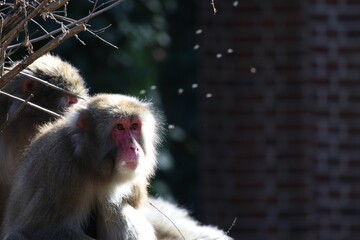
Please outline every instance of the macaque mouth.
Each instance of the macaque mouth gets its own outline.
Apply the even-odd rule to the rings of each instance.
[[[117,159],[118,163],[122,169],[130,171],[135,171],[138,167],[140,159],[141,159],[140,154],[140,150],[138,146],[137,147],[135,143],[130,142],[126,142],[119,150],[117,154]]]
[[[132,160],[128,161],[121,160],[121,161],[120,165],[124,168],[130,170],[136,170],[138,166],[138,162],[136,160]]]

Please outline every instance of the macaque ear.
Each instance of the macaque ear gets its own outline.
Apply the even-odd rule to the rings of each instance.
[[[87,111],[83,111],[81,112],[80,112],[76,120],[76,126],[78,129],[86,131],[89,130],[89,126],[92,126],[90,122],[91,121],[89,113]]]
[[[38,83],[35,81],[29,78],[26,78],[22,84],[21,88],[22,92],[30,93],[34,93],[37,87]]]
[[[80,113],[76,121],[76,127],[81,130],[85,130],[86,128],[86,117],[84,113]]]

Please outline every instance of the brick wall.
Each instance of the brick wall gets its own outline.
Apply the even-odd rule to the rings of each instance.
[[[235,239],[258,239],[317,239],[331,240],[348,239],[360,239],[360,0],[318,0],[296,1],[278,0],[258,1],[254,0],[226,1],[215,1],[218,12],[215,17],[209,0],[198,1],[199,12],[197,24],[202,33],[198,35],[199,53],[199,75],[201,91],[199,98],[201,121],[200,163],[199,168],[200,183],[201,215],[204,222],[216,224],[226,229],[237,216],[237,222],[231,233]],[[213,94],[210,98],[205,97],[207,93]]]

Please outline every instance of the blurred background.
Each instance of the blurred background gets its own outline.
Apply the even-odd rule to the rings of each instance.
[[[86,33],[78,35],[87,45],[85,47],[76,39],[69,40],[55,51],[80,69],[92,93],[109,92],[129,94],[153,100],[163,111],[167,124],[167,131],[159,159],[159,170],[151,188],[152,194],[173,200],[191,211],[196,218],[207,224],[214,224],[226,230],[237,217],[236,222],[229,235],[237,239],[258,240],[299,239],[318,240],[360,239],[360,0],[215,0],[216,15],[210,0],[127,0],[111,11],[91,21],[92,29],[101,29],[112,24],[101,36],[120,48],[115,49]],[[92,4],[87,1],[71,1],[68,7],[69,16],[82,16],[87,14]]]

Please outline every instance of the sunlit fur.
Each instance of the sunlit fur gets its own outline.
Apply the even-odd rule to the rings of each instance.
[[[143,211],[147,219],[151,222],[153,226],[156,230],[157,238],[159,240],[180,240],[185,238],[185,240],[193,240],[197,239],[206,240],[213,240],[217,239],[222,240],[231,240],[232,238],[226,235],[226,233],[214,226],[206,225],[201,224],[190,216],[188,212],[183,208],[179,208],[173,203],[171,203],[160,198],[151,198],[149,202],[152,204],[147,204]],[[154,211],[155,206],[158,210]]]

